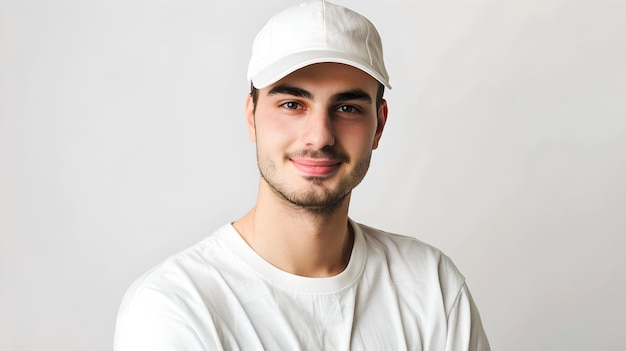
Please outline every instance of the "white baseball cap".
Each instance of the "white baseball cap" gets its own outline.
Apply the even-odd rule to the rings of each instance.
[[[278,81],[296,70],[315,63],[332,62],[350,65],[367,73],[390,89],[389,78],[384,64],[381,38],[373,24],[365,17],[347,8],[322,0],[314,0],[282,11],[273,16],[260,31],[254,40],[247,78],[258,89],[266,87]]]

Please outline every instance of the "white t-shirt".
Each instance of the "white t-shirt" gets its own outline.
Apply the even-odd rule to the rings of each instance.
[[[383,232],[351,221],[355,235],[354,246],[348,266],[341,274],[326,278],[311,278],[294,275],[278,269],[263,259],[247,244],[229,223],[196,245],[170,258],[138,279],[127,291],[118,314],[115,337],[115,351],[204,350],[447,350],[490,350],[478,313],[462,276],[449,258],[436,249],[413,238]]]

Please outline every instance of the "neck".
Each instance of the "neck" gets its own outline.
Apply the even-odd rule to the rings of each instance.
[[[353,243],[353,233],[348,221],[348,210],[350,195],[345,198],[339,207],[326,211],[319,209],[314,210],[298,207],[282,199],[271,191],[266,184],[261,183],[257,203],[253,209],[240,219],[232,224],[247,243],[262,257],[277,268],[296,275],[311,277],[326,277],[336,275],[344,270],[349,260]]]

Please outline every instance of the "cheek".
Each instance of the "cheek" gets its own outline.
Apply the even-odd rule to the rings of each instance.
[[[357,127],[353,126],[345,131],[340,131],[341,136],[337,139],[341,140],[342,147],[350,152],[355,153],[366,153],[372,150],[374,144],[375,130],[369,126],[365,126]]]
[[[269,123],[266,121],[257,122],[255,131],[257,148],[264,150],[265,152],[280,151],[284,152],[293,140],[293,132],[290,127],[286,124],[278,121]]]

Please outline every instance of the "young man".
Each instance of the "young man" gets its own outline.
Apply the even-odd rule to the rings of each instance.
[[[115,340],[115,350],[490,350],[478,313],[462,276],[450,260],[438,250],[412,238],[391,234],[356,223],[347,217],[351,191],[364,177],[368,169],[372,150],[376,149],[387,119],[387,103],[382,97],[384,87],[390,88],[378,32],[367,19],[348,9],[323,1],[314,1],[283,11],[272,18],[255,39],[249,72],[252,90],[246,102],[246,120],[250,139],[256,143],[260,181],[257,204],[240,219],[219,229],[200,243],[169,259],[136,281],[126,294],[118,318]]]

